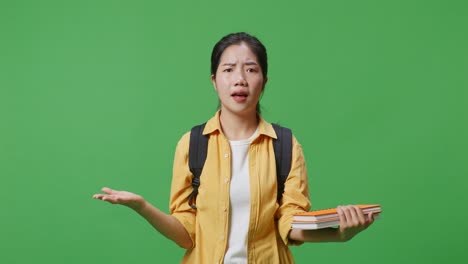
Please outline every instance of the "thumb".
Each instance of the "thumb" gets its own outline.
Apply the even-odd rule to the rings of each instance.
[[[103,187],[101,190],[107,194],[114,194],[116,191],[112,189],[107,187]]]

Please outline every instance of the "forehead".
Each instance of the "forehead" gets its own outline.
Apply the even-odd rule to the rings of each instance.
[[[253,53],[249,46],[246,43],[242,42],[241,43],[228,46],[223,52],[220,59],[220,62],[225,62],[229,61],[233,62],[238,61],[253,61],[257,62],[257,57],[255,53]]]

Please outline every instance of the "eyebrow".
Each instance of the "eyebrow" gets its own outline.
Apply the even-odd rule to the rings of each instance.
[[[224,63],[220,66],[234,66],[237,64],[235,63]],[[247,62],[244,64],[249,66],[252,65],[257,65],[259,64],[253,61],[251,62]]]

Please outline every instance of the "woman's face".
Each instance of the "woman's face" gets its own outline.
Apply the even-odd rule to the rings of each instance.
[[[265,84],[267,80],[262,73],[261,67],[257,60],[257,57],[244,42],[229,46],[224,51],[221,56],[219,65],[216,72],[216,77],[212,75],[211,79],[221,103],[221,111],[228,111],[234,114],[247,115],[256,113],[256,107]]]

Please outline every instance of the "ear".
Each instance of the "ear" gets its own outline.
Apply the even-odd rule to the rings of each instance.
[[[211,78],[211,81],[215,90],[216,91],[217,91],[216,82],[216,80],[214,74],[212,74],[210,78]]]
[[[263,84],[262,93],[267,83],[268,79],[268,77],[265,77]]]

